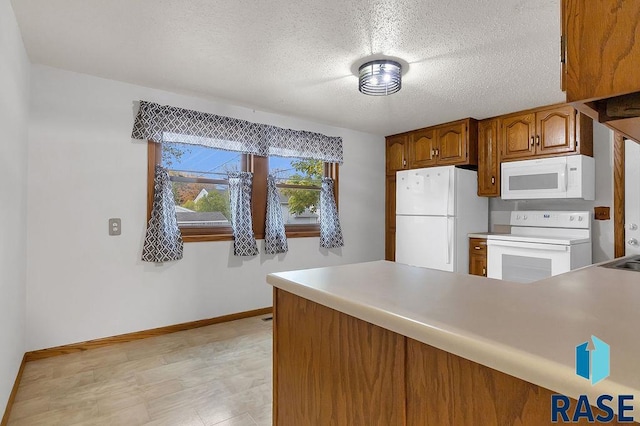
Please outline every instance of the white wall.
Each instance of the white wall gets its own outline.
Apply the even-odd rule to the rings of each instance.
[[[612,259],[614,255],[613,186],[613,131],[594,121],[594,151],[596,180],[595,189],[596,195],[594,201],[574,200],[538,200],[506,201],[499,199],[490,199],[490,218],[492,226],[508,221],[508,216],[501,213],[505,211],[522,210],[581,210],[590,211],[592,215],[594,206],[610,206],[611,220],[592,220],[592,255],[594,263]]]
[[[0,205],[0,415],[6,404],[24,353],[26,244],[27,138],[28,121],[29,63],[11,5],[8,0],[0,0],[0,195],[2,199]]]
[[[384,138],[301,120],[41,66],[33,66],[30,126],[28,186],[27,351],[271,306],[272,289],[264,280],[270,272],[382,259],[384,254]],[[290,239],[288,254],[278,256],[261,255],[248,260],[232,256],[232,242],[186,243],[183,260],[158,266],[139,261],[146,220],[147,143],[129,139],[135,112],[133,102],[141,99],[290,128],[307,130],[343,137],[345,164],[340,170],[339,205],[346,247],[336,250],[320,250],[318,238]],[[111,217],[122,217],[122,236],[108,236],[107,220]]]

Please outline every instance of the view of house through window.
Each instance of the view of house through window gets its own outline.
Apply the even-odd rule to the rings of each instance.
[[[281,209],[288,237],[319,236],[321,179],[325,176],[333,177],[337,189],[338,170],[336,165],[317,160],[271,156],[265,157],[189,144],[165,142],[161,144],[149,142],[149,158],[154,164],[160,164],[169,172],[176,209],[176,216],[184,241],[219,241],[232,239],[228,177],[230,171],[253,171],[252,216],[255,236],[259,239],[264,237],[267,193],[267,173],[275,176]],[[148,202],[150,215],[153,198],[154,167],[149,167],[149,193]]]
[[[269,161],[269,173],[275,176],[285,225],[314,225],[319,223],[320,211],[320,194],[321,180],[324,175],[324,161],[316,160],[270,156]]]
[[[176,208],[176,214],[179,227],[230,227],[230,210],[227,175],[228,172],[241,170],[241,162],[243,154],[200,146],[177,143],[163,143],[162,148],[162,164],[169,172],[172,185]]]

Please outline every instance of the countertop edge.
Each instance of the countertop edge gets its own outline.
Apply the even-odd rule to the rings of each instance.
[[[576,375],[574,369],[548,359],[521,350],[485,339],[481,336],[465,336],[453,330],[445,330],[441,324],[434,323],[428,324],[419,322],[385,310],[348,300],[327,292],[322,291],[279,276],[275,273],[267,275],[267,283],[275,287],[370,323],[493,369],[575,399],[584,394],[594,403],[601,394],[617,395],[628,394],[638,395],[638,391],[608,379],[593,386],[586,380]],[[640,412],[640,401],[633,399],[634,412]],[[614,409],[617,415],[617,405]]]

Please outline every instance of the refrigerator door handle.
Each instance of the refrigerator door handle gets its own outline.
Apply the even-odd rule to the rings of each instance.
[[[452,213],[449,208],[449,206],[451,195],[450,193],[451,189],[451,182],[454,177],[453,174],[454,172],[452,167],[448,171],[447,187],[446,196],[446,215],[448,215]],[[446,263],[450,263],[449,261]]]
[[[452,228],[449,223],[454,219],[450,217],[447,217],[447,257],[446,264],[451,264],[452,253]]]

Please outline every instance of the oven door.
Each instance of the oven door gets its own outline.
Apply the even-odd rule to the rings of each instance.
[[[570,246],[557,244],[548,244],[513,241],[492,240],[487,241],[488,258],[487,277],[522,283],[529,283],[570,271],[571,263]]]

